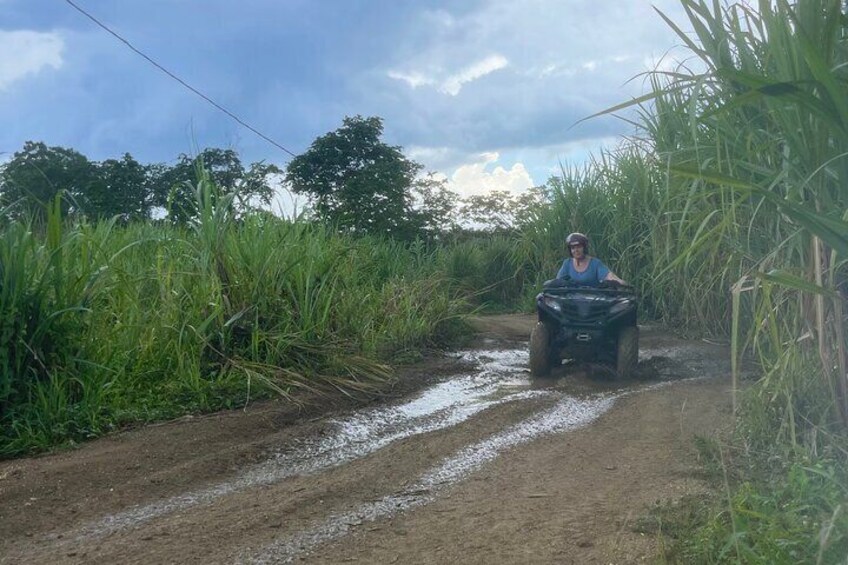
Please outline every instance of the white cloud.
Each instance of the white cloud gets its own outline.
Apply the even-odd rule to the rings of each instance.
[[[601,60],[589,60],[577,66],[569,66],[568,63],[559,61],[549,63],[541,67],[536,66],[528,68],[525,74],[534,78],[564,78],[573,77],[579,73],[586,72],[593,72],[610,63],[620,65],[635,58],[629,55],[616,55],[607,57]]]
[[[430,169],[443,169],[448,166],[453,162],[455,163],[458,156],[456,150],[446,147],[436,147],[418,146],[414,145],[404,149],[406,156]]]
[[[499,155],[496,151],[479,154],[477,161],[459,166],[448,179],[448,187],[462,196],[478,195],[485,194],[494,190],[504,190],[514,193],[521,192],[535,185],[534,181],[522,163],[515,163],[509,170],[499,165],[489,172],[487,168],[498,161]]]
[[[459,147],[435,146],[411,146],[403,150],[408,157],[425,166],[424,172],[435,172],[437,178],[447,181],[450,188],[464,196],[486,193],[491,190],[507,190],[517,194],[528,188],[542,184],[552,176],[560,176],[563,168],[582,167],[592,159],[599,157],[603,150],[614,151],[620,144],[623,138],[616,136],[598,136],[579,140],[534,147],[514,147],[470,155]],[[510,168],[495,165],[499,162],[514,163]]]
[[[540,71],[539,75],[543,77],[548,76],[549,76],[555,72],[557,68],[557,65],[553,64],[548,64]]]
[[[500,55],[492,55],[470,66],[451,76],[440,86],[439,91],[455,96],[461,91],[463,85],[478,79],[493,72],[506,67],[509,61],[504,57]]]
[[[64,49],[64,41],[57,33],[45,33],[26,30],[4,31],[0,30],[0,90],[8,88],[12,83],[29,75],[37,73],[48,66],[58,70],[63,64],[62,54]]]
[[[387,77],[405,82],[413,89],[423,86],[435,86],[439,92],[453,96],[458,95],[464,85],[508,66],[508,60],[501,55],[491,55],[444,78],[437,77],[444,73],[432,72],[430,77],[419,71],[406,72],[393,70],[388,71]]]
[[[429,78],[418,72],[406,73],[395,71],[389,71],[388,74],[389,78],[405,82],[413,89],[420,87],[418,86],[430,85],[435,82],[433,79]]]

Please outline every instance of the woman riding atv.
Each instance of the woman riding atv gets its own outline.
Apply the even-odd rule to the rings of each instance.
[[[575,232],[567,236],[566,241],[569,257],[565,259],[555,278],[569,280],[579,285],[588,286],[596,286],[605,281],[613,281],[620,284],[627,284],[612,272],[604,263],[597,258],[588,255],[588,239],[583,233]]]
[[[553,367],[558,367],[564,359],[612,364],[618,376],[629,377],[638,365],[639,333],[637,322],[638,294],[599,260],[588,255],[588,238],[580,233],[571,233],[566,240],[570,257],[565,260],[555,279],[544,283],[542,290],[536,297],[538,321],[530,335],[530,369],[532,376],[547,376]]]

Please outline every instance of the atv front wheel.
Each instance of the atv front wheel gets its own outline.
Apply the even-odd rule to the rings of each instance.
[[[552,356],[550,340],[550,331],[547,325],[542,322],[538,322],[534,327],[531,333],[530,340],[530,370],[532,375],[536,377],[541,377],[546,376],[550,373]]]
[[[638,327],[634,326],[629,326],[622,329],[619,334],[617,344],[616,371],[619,377],[626,378],[632,376],[638,363],[639,335]]]

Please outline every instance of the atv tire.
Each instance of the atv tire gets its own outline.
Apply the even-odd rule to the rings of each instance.
[[[531,333],[530,340],[530,367],[531,375],[535,377],[542,377],[546,376],[550,373],[552,357],[550,338],[550,331],[547,325],[542,322],[538,322],[534,327]]]
[[[550,348],[550,366],[553,368],[558,367],[562,365],[563,359],[559,352],[556,348]]]
[[[617,342],[616,369],[617,375],[622,378],[630,378],[634,373],[638,362],[639,338],[638,326],[629,326],[622,329],[619,334]]]

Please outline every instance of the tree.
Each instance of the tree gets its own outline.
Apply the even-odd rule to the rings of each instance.
[[[27,141],[22,149],[14,154],[12,159],[0,168],[0,201],[4,205],[16,204],[38,217],[44,217],[47,205],[61,190],[70,197],[62,200],[62,210],[64,214],[72,210],[78,211],[78,207],[72,204],[97,177],[96,167],[83,155],[72,149],[60,147],[49,147],[43,142]]]
[[[513,228],[516,211],[516,201],[513,195],[508,190],[493,190],[485,194],[463,197],[459,212],[466,226],[484,231],[497,232],[507,232]]]
[[[538,215],[538,211],[549,204],[550,200],[550,194],[549,189],[544,185],[532,187],[519,195],[516,199],[514,215],[514,224],[518,229],[522,229],[535,220]]]
[[[157,165],[152,168],[152,190],[154,204],[168,210],[169,218],[176,223],[184,223],[194,217],[197,213],[194,189],[198,180],[198,167],[204,168],[223,194],[235,193],[235,198],[241,210],[252,208],[255,200],[268,205],[274,194],[274,190],[269,181],[270,176],[283,173],[276,165],[254,162],[246,171],[236,152],[229,149],[207,148],[195,157],[184,154],[180,155],[176,164],[172,167]]]
[[[446,180],[436,178],[432,173],[426,177],[417,179],[414,184],[412,190],[415,201],[413,215],[413,222],[415,229],[420,235],[432,239],[446,232],[454,231],[458,226],[456,219],[456,214],[459,197],[456,193],[448,189],[446,185]]]
[[[517,195],[505,190],[494,190],[482,195],[474,195],[462,199],[459,208],[460,221],[467,227],[472,229],[494,233],[504,233],[520,228],[531,221],[537,208],[543,204],[547,198],[544,187],[533,187]]]
[[[97,164],[95,178],[81,189],[79,202],[86,216],[93,218],[109,218],[117,216],[124,222],[149,218],[152,204],[152,198],[150,178],[150,168],[139,163],[127,152],[120,160],[110,159]]]
[[[419,218],[415,217],[412,189],[421,165],[406,158],[399,147],[387,145],[379,139],[384,131],[381,117],[345,117],[341,128],[317,138],[306,152],[294,158],[287,167],[285,179],[296,194],[308,194],[319,219],[333,223],[340,229],[360,233],[380,234],[409,239]]]

